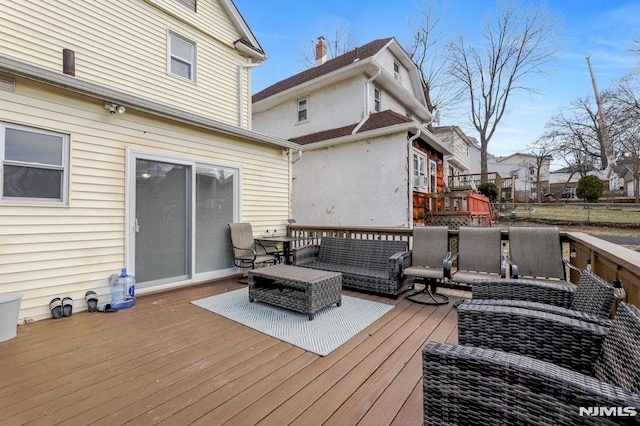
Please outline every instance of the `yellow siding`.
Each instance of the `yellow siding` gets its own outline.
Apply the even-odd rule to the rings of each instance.
[[[0,204],[0,293],[18,291],[24,293],[20,318],[25,321],[50,317],[48,305],[53,297],[71,296],[76,302],[77,310],[85,306],[84,295],[87,290],[94,290],[101,295],[108,295],[108,277],[125,265],[125,157],[128,146],[164,154],[170,153],[202,160],[235,165],[242,168],[242,219],[253,222],[256,233],[263,233],[268,229],[284,230],[289,208],[289,165],[280,148],[254,144],[145,115],[130,109],[115,120],[110,119],[101,101],[81,97],[21,79],[16,79],[16,92],[0,91],[0,121],[21,124],[69,134],[71,151],[70,206],[37,206]]]
[[[198,13],[194,13],[173,0],[86,1],[82,0],[40,0],[36,2],[26,1],[0,1],[0,14],[2,21],[0,28],[0,53],[27,62],[62,73],[62,49],[67,48],[75,51],[76,78],[107,86],[238,126],[239,109],[238,65],[248,62],[233,49],[233,44],[240,36],[218,1],[198,1]],[[193,83],[167,73],[167,31],[172,31],[197,43],[197,84]],[[244,109],[248,108],[250,96],[243,96]]]

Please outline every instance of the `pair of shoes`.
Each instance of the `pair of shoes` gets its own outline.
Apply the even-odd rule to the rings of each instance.
[[[61,300],[58,296],[50,302],[50,308],[54,319],[57,319],[63,316],[65,317],[69,317],[72,315],[73,303],[73,299],[69,297],[65,297]]]

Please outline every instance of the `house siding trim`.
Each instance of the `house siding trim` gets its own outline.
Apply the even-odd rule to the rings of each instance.
[[[0,54],[0,71],[16,76],[25,78],[95,98],[118,103],[124,103],[127,108],[131,107],[143,112],[195,126],[208,130],[219,132],[229,136],[238,137],[263,144],[274,145],[285,148],[300,149],[300,145],[284,140],[264,135],[178,109],[153,101],[82,80],[19,61]]]
[[[401,132],[409,132],[414,133],[421,131],[423,135],[427,135],[427,129],[416,123],[405,123],[381,128],[369,131],[362,132],[342,137],[312,143],[299,146],[303,151],[316,149],[353,142],[369,138],[374,138]],[[452,153],[445,147],[434,138],[428,138],[428,145],[434,145],[441,152],[445,155]]]

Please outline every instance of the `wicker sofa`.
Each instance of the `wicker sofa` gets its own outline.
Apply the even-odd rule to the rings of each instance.
[[[343,287],[364,291],[384,294],[396,297],[403,292],[413,288],[413,283],[403,279],[402,269],[410,266],[411,257],[407,241],[379,240],[367,240],[333,237],[322,237],[320,245],[310,245],[294,249],[293,254],[293,265],[335,272],[341,272],[343,276]]]

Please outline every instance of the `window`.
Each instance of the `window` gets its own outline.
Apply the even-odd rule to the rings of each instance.
[[[418,151],[414,151],[413,156],[413,187],[423,190],[427,190],[426,164],[426,155]]]
[[[196,47],[195,43],[173,33],[169,32],[168,42],[169,48],[168,68],[170,73],[195,82],[196,78]]]
[[[302,99],[304,100],[299,100],[297,103],[297,121],[300,122],[306,121],[308,118],[308,110],[307,99]]]
[[[437,191],[437,165],[435,161],[429,160],[429,184],[430,192],[432,193],[436,193]]]
[[[195,12],[196,10],[196,0],[177,0],[177,2],[182,4],[186,7]]]
[[[22,126],[0,123],[0,152],[2,156],[2,200],[35,203],[65,203],[67,198],[69,136],[63,134]]]
[[[397,81],[402,82],[402,77],[400,73],[400,68],[397,62],[394,62],[394,77]]]
[[[374,108],[375,112],[380,112],[381,110],[381,93],[380,89],[376,88],[374,88]]]

